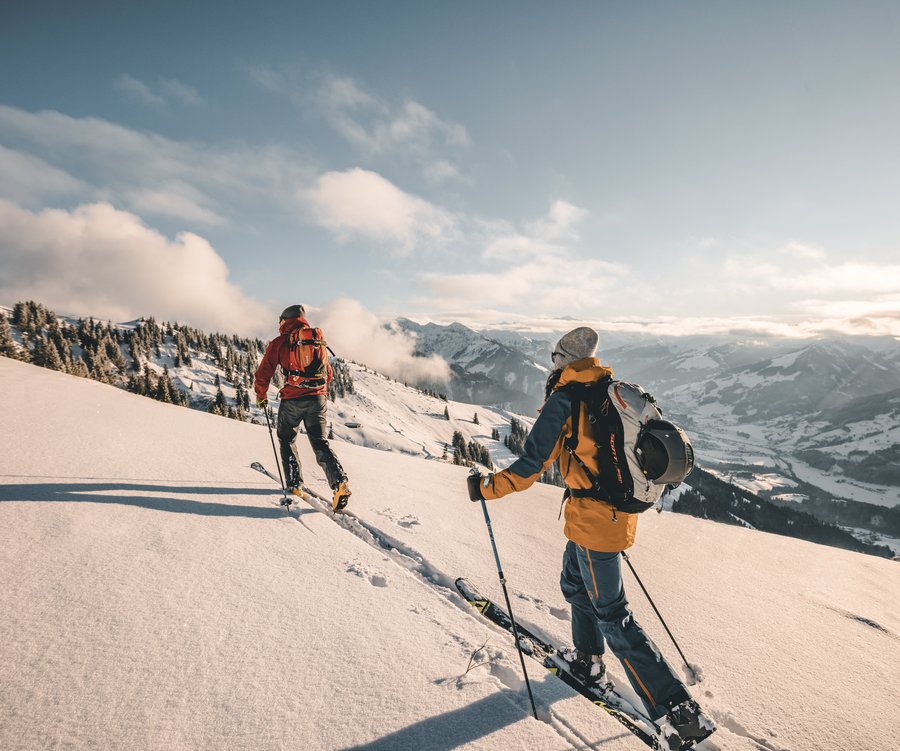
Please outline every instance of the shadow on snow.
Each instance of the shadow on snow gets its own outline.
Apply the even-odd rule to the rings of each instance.
[[[266,489],[240,487],[236,488],[203,486],[173,486],[124,482],[81,482],[77,483],[28,483],[0,485],[0,502],[76,503],[119,504],[166,512],[221,517],[276,518],[284,516],[284,511],[274,506],[251,506],[193,500],[177,496],[189,495],[266,496],[273,497],[279,493]],[[301,507],[293,513],[317,513],[312,509],[306,509]],[[169,497],[147,495],[147,493],[172,495]]]
[[[451,751],[532,716],[528,703],[522,692],[504,688],[498,692],[455,710],[431,717],[370,742],[345,748],[343,751],[420,751],[425,748],[431,751]],[[566,736],[572,735],[579,736],[573,748],[597,749],[614,740],[631,736],[628,732],[612,734],[590,740],[566,726],[566,733],[562,736],[571,743],[575,739]],[[548,675],[541,681],[531,680],[534,689],[545,685],[551,703],[573,696],[568,690],[561,690],[556,679]],[[546,716],[547,706],[539,704],[539,715]],[[546,723],[555,732],[559,732],[559,727]]]

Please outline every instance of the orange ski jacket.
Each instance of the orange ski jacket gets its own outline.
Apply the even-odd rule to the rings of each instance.
[[[482,484],[481,491],[487,501],[529,488],[558,458],[561,475],[569,489],[591,489],[591,482],[579,465],[564,448],[564,442],[572,433],[572,411],[574,406],[569,394],[563,387],[571,383],[593,383],[612,374],[612,370],[600,364],[599,359],[591,357],[575,361],[564,368],[526,440],[525,453],[508,468],[487,478],[487,484]],[[635,541],[638,515],[619,511],[604,501],[587,497],[570,497],[566,503],[564,535],[577,545],[599,552],[620,552],[630,547]],[[591,428],[584,403],[580,402],[579,437],[576,453],[594,475],[600,474]]]
[[[285,372],[290,369],[290,335],[293,330],[310,326],[308,322],[303,316],[284,320],[280,324],[279,335],[269,343],[255,374],[254,383],[254,389],[258,399],[265,399],[268,388],[278,366]],[[330,362],[328,362],[325,383],[319,386],[309,388],[295,386],[288,384],[281,388],[279,392],[279,398],[283,400],[323,395],[327,393],[327,385],[333,379],[333,373]]]

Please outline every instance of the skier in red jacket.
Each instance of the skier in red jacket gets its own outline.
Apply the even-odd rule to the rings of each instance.
[[[287,486],[292,493],[298,494],[303,481],[300,458],[295,441],[300,424],[304,424],[317,461],[324,471],[333,495],[333,506],[336,511],[346,507],[350,494],[347,475],[326,438],[327,387],[334,376],[328,358],[328,350],[321,329],[311,327],[305,317],[303,305],[292,305],[285,309],[280,316],[279,335],[269,343],[255,375],[254,384],[258,407],[266,409],[268,386],[279,366],[285,377],[285,384],[279,391],[280,404],[277,419],[277,431]]]

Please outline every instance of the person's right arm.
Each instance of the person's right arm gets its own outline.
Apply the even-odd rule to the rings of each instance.
[[[547,400],[525,442],[524,453],[507,469],[486,477],[479,488],[485,500],[500,498],[510,493],[525,490],[540,478],[541,474],[548,469],[560,454],[566,430],[566,425],[571,413],[571,402],[566,392],[556,391]]]
[[[278,353],[280,341],[280,336],[269,343],[255,374],[254,381],[254,388],[258,402],[267,398],[268,387],[278,365]]]

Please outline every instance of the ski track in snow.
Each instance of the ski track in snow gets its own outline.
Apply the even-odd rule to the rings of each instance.
[[[438,595],[450,601],[482,626],[487,626],[483,618],[473,613],[471,606],[456,593],[455,579],[428,562],[414,549],[348,511],[334,513],[330,508],[330,501],[318,492],[303,486],[310,498],[305,500],[340,526],[373,548],[387,553],[386,559],[415,575]],[[496,651],[487,660],[491,676],[515,693],[509,699],[526,714],[531,714],[531,708],[522,695],[521,700],[512,698],[523,694],[524,681],[516,669],[499,660],[507,655],[502,651]],[[594,748],[594,743],[548,706],[540,704],[535,698],[539,719],[551,727],[574,749]],[[356,562],[347,564],[347,572],[368,579],[373,586],[388,587],[388,581],[382,573],[375,573]],[[519,595],[519,597],[558,617],[557,613],[539,598]],[[473,648],[471,644],[455,634],[448,632],[449,637],[474,654],[484,647]],[[702,749],[713,751],[718,747],[703,744]],[[439,619],[431,618],[435,624],[442,625]],[[627,731],[616,737],[629,737]],[[302,522],[301,518],[292,514],[294,518]],[[457,682],[465,676],[458,676]]]
[[[482,626],[486,625],[484,619],[472,612],[472,607],[458,595],[455,585],[455,577],[441,571],[411,546],[398,540],[374,525],[361,519],[351,511],[335,512],[331,510],[331,500],[304,485],[309,498],[305,499],[315,510],[327,516],[344,529],[375,549],[386,553],[386,559],[416,576],[437,595],[451,602]],[[749,741],[760,751],[790,751],[790,749],[751,732],[729,711],[708,708],[707,712],[718,725],[717,733],[697,746],[698,751],[719,751],[720,747],[714,740],[724,730]],[[531,714],[531,708],[524,696],[524,681],[517,669],[499,661],[508,656],[503,650],[495,650],[487,661],[491,676],[513,692],[508,698],[525,714]],[[592,741],[556,712],[535,697],[538,719],[552,727],[574,750],[596,748],[596,741]],[[357,562],[348,562],[346,572],[368,579],[372,587],[389,587],[389,579],[381,572],[375,572]],[[540,598],[518,593],[517,598],[561,620],[570,620],[569,614],[561,609],[552,607]],[[448,632],[448,636],[466,650],[474,654],[485,646],[473,647],[471,643],[455,634]],[[387,510],[378,513],[403,526],[409,526],[401,523]],[[291,512],[292,517],[303,524],[302,516]],[[438,618],[431,618],[436,625],[443,626]],[[625,732],[615,737],[628,737],[631,733]],[[547,637],[538,629],[534,629],[538,636]],[[705,696],[710,698],[714,695],[707,689]],[[856,618],[850,613],[840,613],[851,618]],[[454,679],[458,682],[464,678],[465,674]],[[879,626],[866,623],[875,629]],[[500,632],[499,626],[491,629]],[[703,670],[698,670],[701,680]]]

